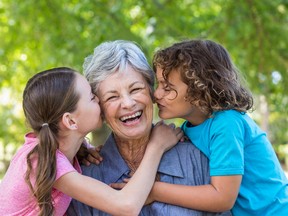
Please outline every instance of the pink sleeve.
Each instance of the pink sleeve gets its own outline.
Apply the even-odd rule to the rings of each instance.
[[[55,181],[59,179],[59,178],[67,173],[72,172],[77,172],[77,171],[73,166],[68,159],[63,153],[58,150],[57,151],[56,159],[57,161],[57,170],[56,177]]]

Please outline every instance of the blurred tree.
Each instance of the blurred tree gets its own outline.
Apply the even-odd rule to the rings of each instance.
[[[288,99],[287,87],[288,83],[288,56],[287,52],[288,42],[287,38],[288,28],[287,24],[288,16],[287,12],[288,2],[284,0],[269,1],[243,0],[238,1],[226,0],[188,0],[182,1],[160,0],[142,0],[136,1],[128,0],[122,1],[108,0],[64,0],[60,1],[54,0],[45,1],[27,0],[1,0],[0,5],[0,118],[2,123],[0,127],[0,146],[2,150],[0,154],[0,160],[6,160],[5,167],[16,149],[23,143],[23,135],[28,129],[25,124],[21,106],[21,95],[28,78],[40,70],[63,65],[73,67],[81,72],[84,58],[92,52],[94,48],[103,41],[121,39],[132,40],[140,44],[150,61],[156,48],[168,46],[179,40],[191,38],[207,38],[217,41],[227,48],[236,64],[243,73],[251,90],[255,96],[257,110],[253,116],[268,133],[274,144],[288,143],[288,115],[287,111]],[[102,144],[108,134],[99,130],[92,138],[93,144]],[[106,126],[105,131],[109,131]]]

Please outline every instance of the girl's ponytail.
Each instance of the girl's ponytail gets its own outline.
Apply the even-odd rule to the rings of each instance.
[[[28,122],[36,135],[38,139],[38,143],[27,156],[27,169],[25,177],[25,180],[29,186],[33,195],[36,199],[39,209],[39,215],[44,216],[49,216],[54,214],[54,210],[52,194],[53,185],[55,181],[57,172],[57,150],[59,147],[58,139],[59,133],[59,123],[62,117],[65,112],[73,112],[76,108],[77,103],[79,99],[79,95],[75,93],[74,85],[76,74],[74,70],[67,68],[55,68],[37,74],[29,80],[23,94],[23,107],[27,122]]]

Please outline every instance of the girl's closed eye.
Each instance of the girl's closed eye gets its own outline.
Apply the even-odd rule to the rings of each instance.
[[[92,93],[91,96],[91,101],[94,102],[99,103],[99,99],[95,93]]]
[[[98,102],[99,98],[96,93],[92,93],[91,101],[92,100],[97,100]]]

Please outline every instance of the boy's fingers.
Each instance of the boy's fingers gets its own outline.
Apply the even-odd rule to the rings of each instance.
[[[98,165],[101,163],[102,159],[96,158],[91,155],[88,155],[86,159],[88,161],[91,163]]]
[[[102,149],[103,145],[100,145],[96,147],[96,151],[98,151],[98,152]]]
[[[169,126],[170,127],[173,129],[175,129],[175,127],[176,127],[174,123],[170,123]]]
[[[110,184],[109,184],[112,188],[117,189],[121,189],[127,184],[125,183],[112,183]]]
[[[84,158],[82,162],[85,166],[89,166],[90,164],[91,163],[87,160],[85,159]]]
[[[94,151],[96,150],[92,151],[89,151],[89,155],[87,156],[87,160],[89,160],[91,162],[95,160],[95,159],[99,161],[102,161],[103,159],[98,152],[99,151]]]
[[[158,125],[165,123],[163,122],[165,121],[162,120],[158,121],[155,125],[155,126]]]
[[[123,182],[128,183],[130,179],[131,178],[127,178],[123,179]]]

